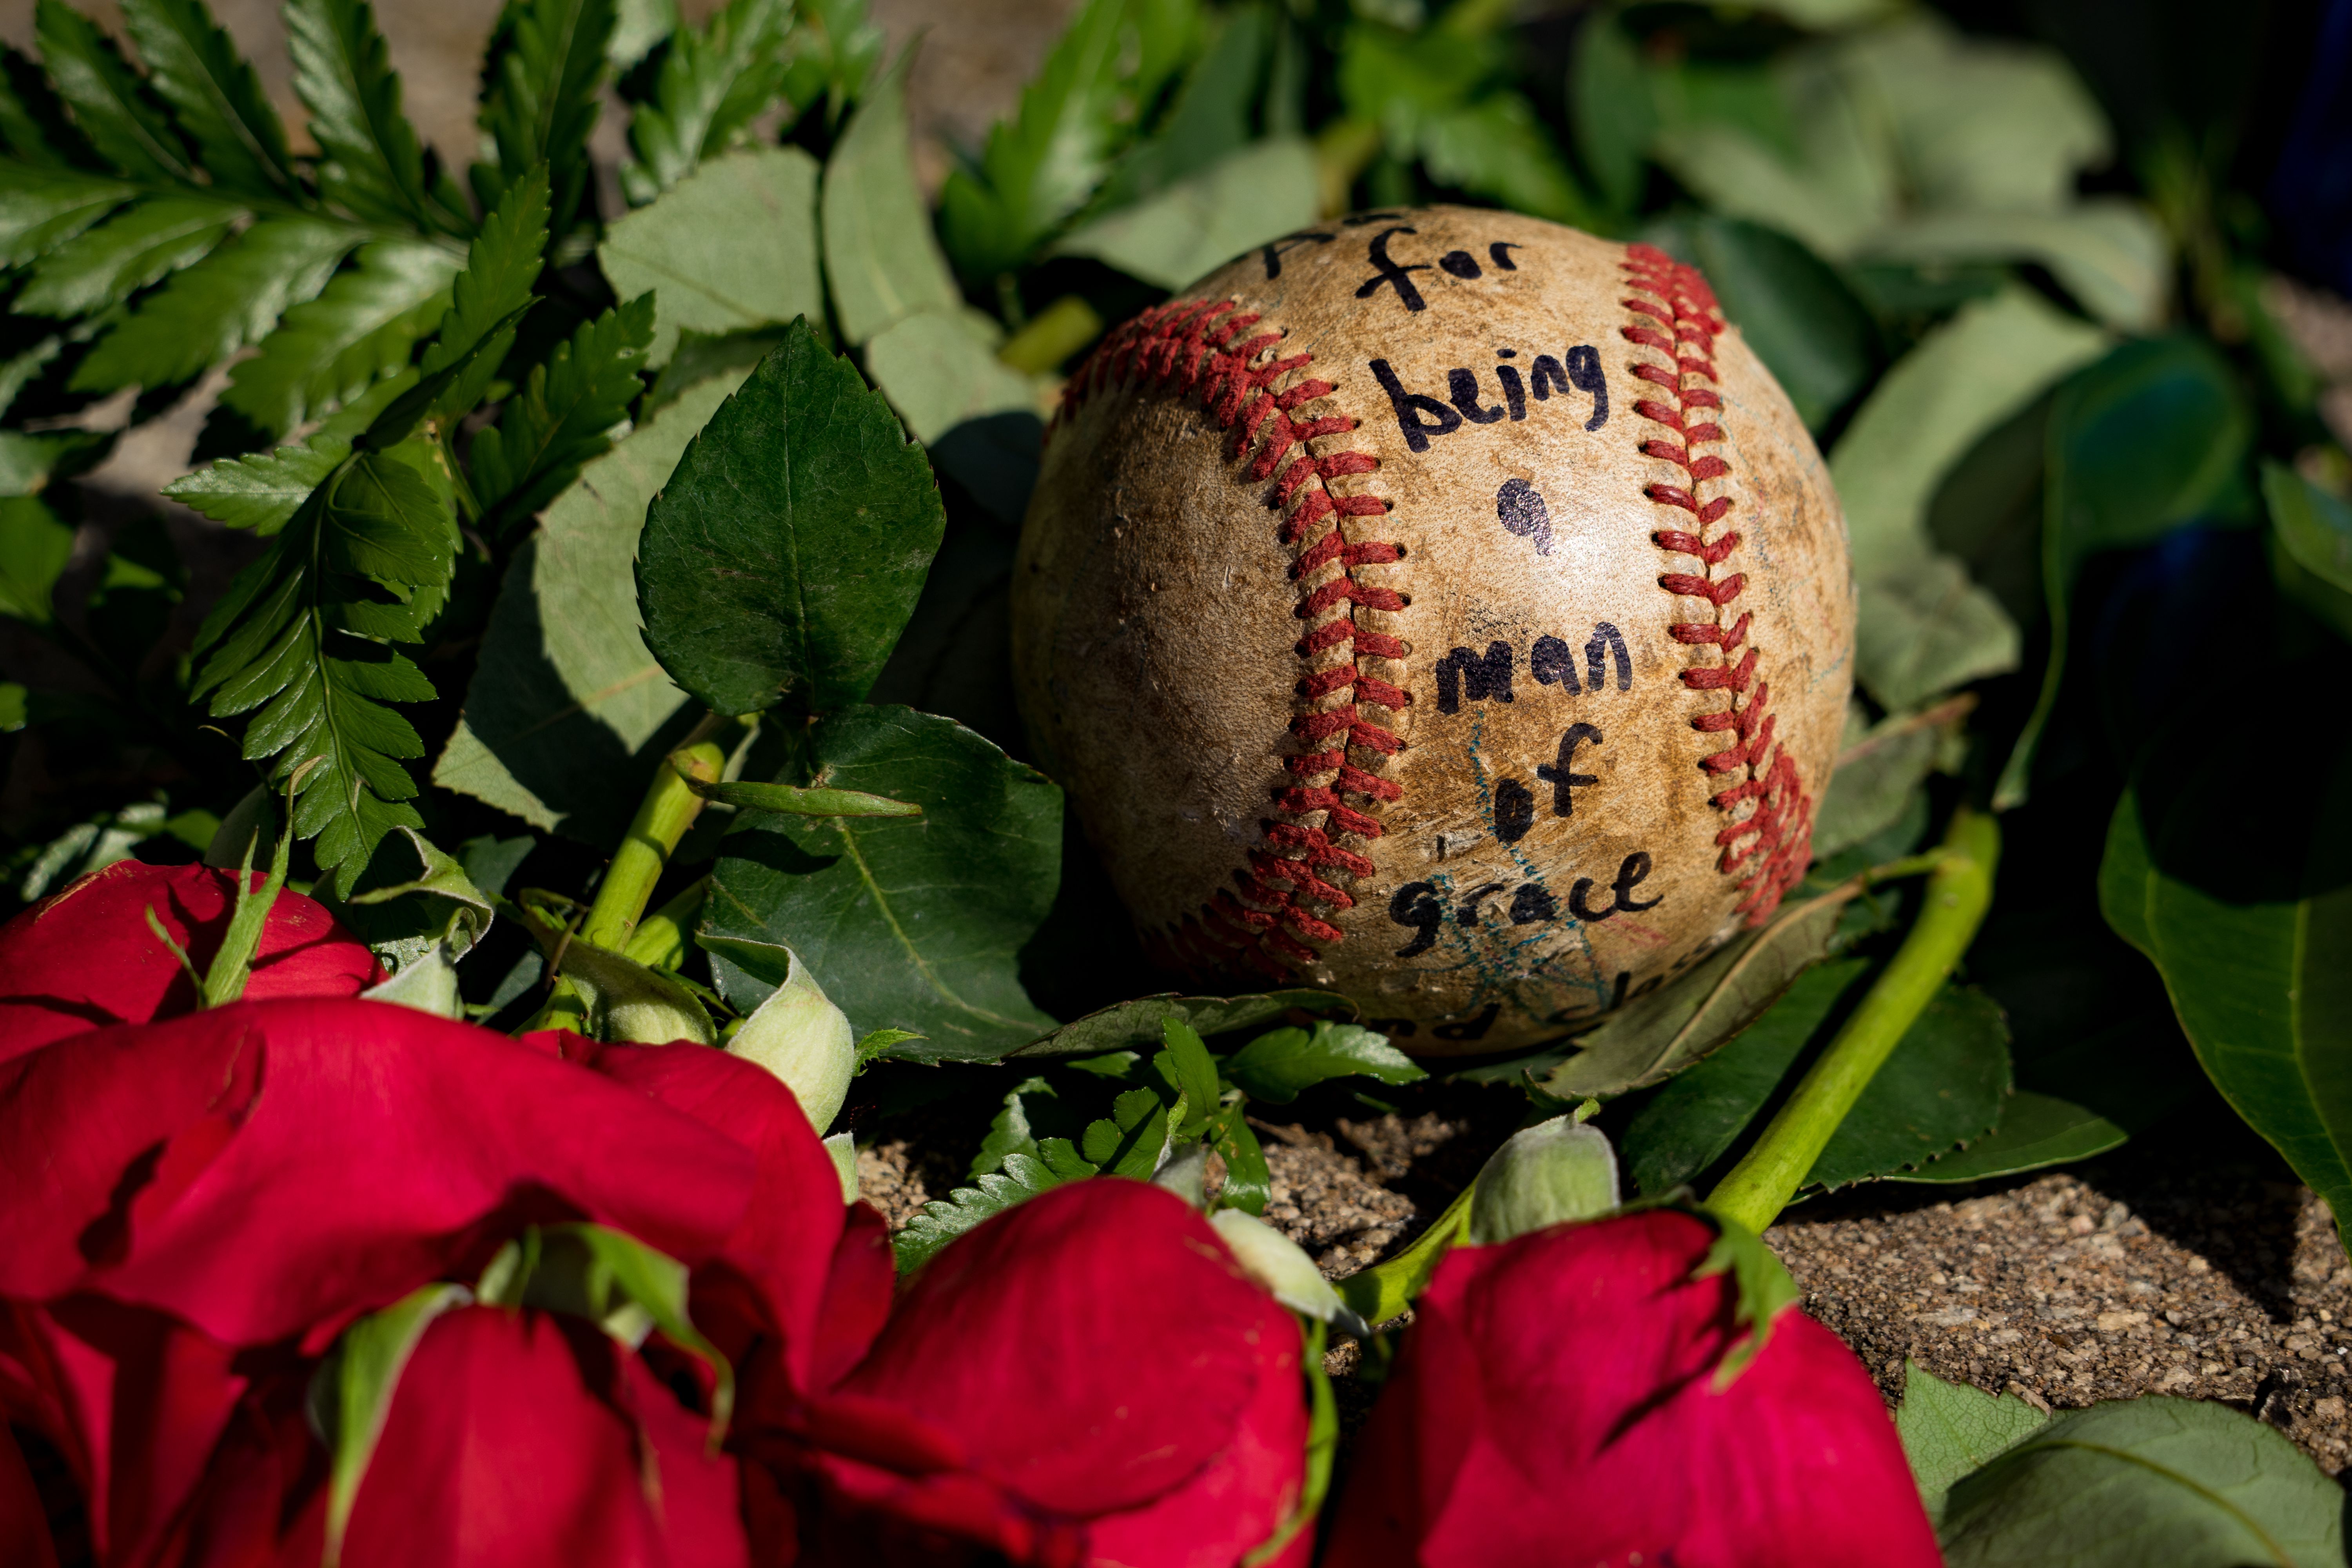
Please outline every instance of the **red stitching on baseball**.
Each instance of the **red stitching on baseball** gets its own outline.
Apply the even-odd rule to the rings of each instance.
[[[1053,426],[1057,429],[1086,400],[1113,386],[1153,385],[1192,399],[1233,437],[1227,454],[1251,483],[1274,480],[1267,504],[1282,514],[1276,535],[1295,551],[1288,571],[1300,594],[1296,614],[1311,626],[1295,647],[1308,670],[1296,685],[1302,707],[1289,728],[1300,750],[1282,761],[1297,782],[1272,792],[1279,817],[1264,822],[1265,842],[1234,875],[1241,896],[1221,888],[1196,914],[1151,940],[1162,957],[1205,969],[1239,961],[1286,982],[1289,965],[1318,963],[1321,955],[1298,938],[1337,942],[1343,934],[1305,904],[1348,910],[1355,901],[1328,874],[1370,878],[1373,863],[1336,841],[1333,835],[1378,839],[1384,826],[1363,807],[1400,797],[1400,785],[1349,761],[1348,747],[1362,751],[1370,768],[1402,747],[1393,731],[1361,715],[1359,703],[1398,709],[1412,700],[1409,692],[1359,668],[1362,658],[1402,658],[1402,640],[1355,626],[1355,606],[1385,611],[1403,608],[1402,595],[1354,580],[1357,566],[1402,561],[1406,552],[1392,541],[1348,539],[1342,520],[1384,515],[1390,504],[1377,496],[1337,494],[1330,481],[1376,470],[1377,457],[1355,450],[1316,456],[1304,444],[1355,429],[1359,421],[1342,415],[1293,417],[1337,391],[1329,380],[1305,379],[1278,393],[1273,384],[1312,363],[1307,353],[1253,364],[1282,342],[1279,331],[1241,336],[1262,319],[1230,301],[1171,301],[1146,311],[1114,331],[1069,379]],[[1318,669],[1318,661],[1346,645],[1344,660]]]
[[[1674,403],[1644,398],[1634,403],[1636,416],[1676,434],[1680,440],[1651,438],[1638,444],[1643,455],[1681,468],[1685,483],[1650,483],[1643,493],[1656,504],[1691,514],[1696,529],[1661,528],[1652,537],[1663,551],[1698,558],[1704,573],[1664,573],[1657,581],[1672,595],[1704,600],[1717,612],[1713,619],[1671,623],[1668,634],[1687,647],[1716,647],[1720,662],[1685,669],[1681,679],[1694,691],[1726,691],[1731,705],[1692,720],[1694,730],[1735,736],[1732,744],[1700,759],[1699,768],[1728,781],[1711,799],[1717,809],[1735,815],[1717,835],[1720,872],[1737,878],[1745,896],[1738,906],[1752,925],[1762,923],[1802,878],[1810,862],[1813,802],[1786,746],[1775,743],[1776,717],[1769,712],[1769,684],[1755,678],[1759,651],[1751,646],[1731,664],[1745,642],[1753,618],[1744,611],[1728,628],[1720,619],[1745,587],[1744,574],[1714,574],[1741,542],[1736,530],[1707,539],[1705,531],[1734,508],[1728,493],[1700,500],[1697,486],[1728,479],[1731,467],[1719,456],[1694,456],[1695,447],[1725,439],[1720,425],[1694,416],[1723,406],[1718,391],[1692,382],[1717,380],[1713,360],[1715,339],[1727,328],[1703,275],[1648,245],[1634,244],[1622,266],[1634,294],[1621,303],[1645,321],[1620,328],[1628,342],[1673,356],[1673,366],[1638,360],[1629,365],[1634,377],[1673,394]]]

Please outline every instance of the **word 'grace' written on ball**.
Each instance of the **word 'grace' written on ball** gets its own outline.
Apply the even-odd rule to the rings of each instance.
[[[1433,947],[1448,921],[1465,930],[1479,930],[1490,914],[1516,927],[1556,921],[1561,913],[1552,893],[1538,882],[1526,881],[1514,889],[1501,882],[1477,886],[1452,899],[1433,881],[1413,881],[1400,887],[1389,901],[1391,921],[1417,934],[1395,953],[1399,958],[1415,957]],[[1652,856],[1639,851],[1623,856],[1609,886],[1609,901],[1596,908],[1591,899],[1597,882],[1591,877],[1575,878],[1568,900],[1568,914],[1579,922],[1598,923],[1622,912],[1639,912],[1656,907],[1664,899],[1639,900],[1635,891],[1653,871]]]

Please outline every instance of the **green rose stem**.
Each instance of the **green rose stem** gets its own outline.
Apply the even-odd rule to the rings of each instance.
[[[677,969],[687,955],[687,934],[706,899],[710,879],[706,876],[696,880],[638,922],[623,955],[651,969]]]
[[[1962,806],[1951,822],[1927,884],[1923,910],[1890,964],[1755,1143],[1706,1199],[1707,1207],[1759,1233],[1774,1222],[1866,1087],[1969,946],[1989,907],[2000,841],[1995,819]]]
[[[585,920],[572,940],[612,952],[625,952],[668,859],[706,804],[692,784],[716,782],[726,764],[725,752],[715,740],[704,739],[731,721],[715,715],[706,719],[680,747],[665,755],[609,867]],[[585,1000],[571,983],[558,976],[547,1004],[526,1028],[584,1029],[587,1015]]]
[[[725,766],[725,751],[713,740],[693,740],[668,754],[659,767],[600,887],[577,939],[617,952],[625,949],[672,854],[706,804],[688,781],[715,782]]]

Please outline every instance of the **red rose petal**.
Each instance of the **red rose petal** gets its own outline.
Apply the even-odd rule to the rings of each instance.
[[[1602,1564],[1669,1562],[1690,1568],[1930,1568],[1940,1561],[1910,1472],[1878,1392],[1850,1350],[1793,1309],[1776,1319],[1769,1343],[1727,1388],[1715,1387],[1717,1366],[1740,1335],[1732,1320],[1737,1290],[1728,1276],[1690,1279],[1714,1241],[1712,1227],[1685,1214],[1655,1212],[1545,1231],[1449,1255],[1422,1298],[1394,1373],[1367,1429],[1325,1561],[1328,1568],[1368,1568],[1407,1561],[1435,1568],[1546,1560]]]
[[[0,1062],[74,1033],[121,1023],[141,1023],[193,1011],[197,1001],[194,984],[145,920],[150,909],[203,973],[216,953],[233,911],[236,873],[198,866],[160,867],[123,860],[103,868],[0,925]],[[309,996],[352,997],[383,977],[373,952],[316,901],[289,890],[281,892],[271,909],[244,994],[246,1000]]]
[[[281,1001],[233,1005],[160,1024],[87,1033],[0,1066],[0,1211],[12,1215],[12,1246],[0,1251],[0,1296],[41,1301],[80,1288],[174,1312],[225,1343],[257,1345],[299,1333],[318,1348],[347,1321],[434,1279],[464,1278],[525,1222],[585,1218],[612,1225],[691,1265],[719,1253],[745,1220],[760,1163],[752,1152],[638,1091],[471,1026],[388,1005],[356,1001]]]

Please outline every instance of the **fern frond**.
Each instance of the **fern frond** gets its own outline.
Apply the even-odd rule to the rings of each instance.
[[[200,0],[123,0],[123,21],[148,70],[148,83],[173,110],[178,128],[194,143],[199,162],[215,190],[306,205],[309,198],[294,174],[282,127],[256,75]]]
[[[364,221],[413,226],[421,231],[466,235],[473,227],[460,202],[446,200],[432,187],[420,140],[402,110],[403,87],[366,0],[289,0],[285,9],[297,93],[310,112],[310,132],[324,155],[317,172],[322,196]]]
[[[714,154],[782,93],[789,68],[784,47],[793,10],[786,0],[734,0],[700,29],[681,29],[674,35],[656,77],[652,99],[635,110],[629,131],[638,159],[620,171],[624,191],[633,204],[642,205],[685,178],[702,158]]]
[[[589,172],[587,142],[601,110],[601,88],[608,65],[604,50],[615,20],[614,0],[509,0],[498,26],[478,123],[495,152],[495,163],[476,163],[471,172],[478,199],[485,209],[498,207],[509,188],[540,164],[546,164],[559,229],[567,229],[578,210]]]
[[[357,267],[336,274],[316,299],[288,310],[277,329],[262,341],[259,354],[236,365],[220,401],[263,430],[278,436],[367,387],[379,374],[405,364],[415,342],[444,312],[460,261],[439,243],[394,239],[364,246],[357,254]]]
[[[467,458],[474,492],[488,527],[494,531],[545,505],[577,474],[581,466],[611,447],[613,433],[643,387],[639,374],[655,332],[655,296],[649,291],[583,324],[541,365],[502,409],[499,425],[477,435]]]
[[[142,300],[127,321],[103,338],[76,369],[69,384],[76,390],[106,393],[129,385],[165,386],[193,379],[238,349],[268,334],[289,307],[316,298],[358,237],[347,226],[303,218],[273,218],[257,223],[204,259],[177,272],[159,289]]]

